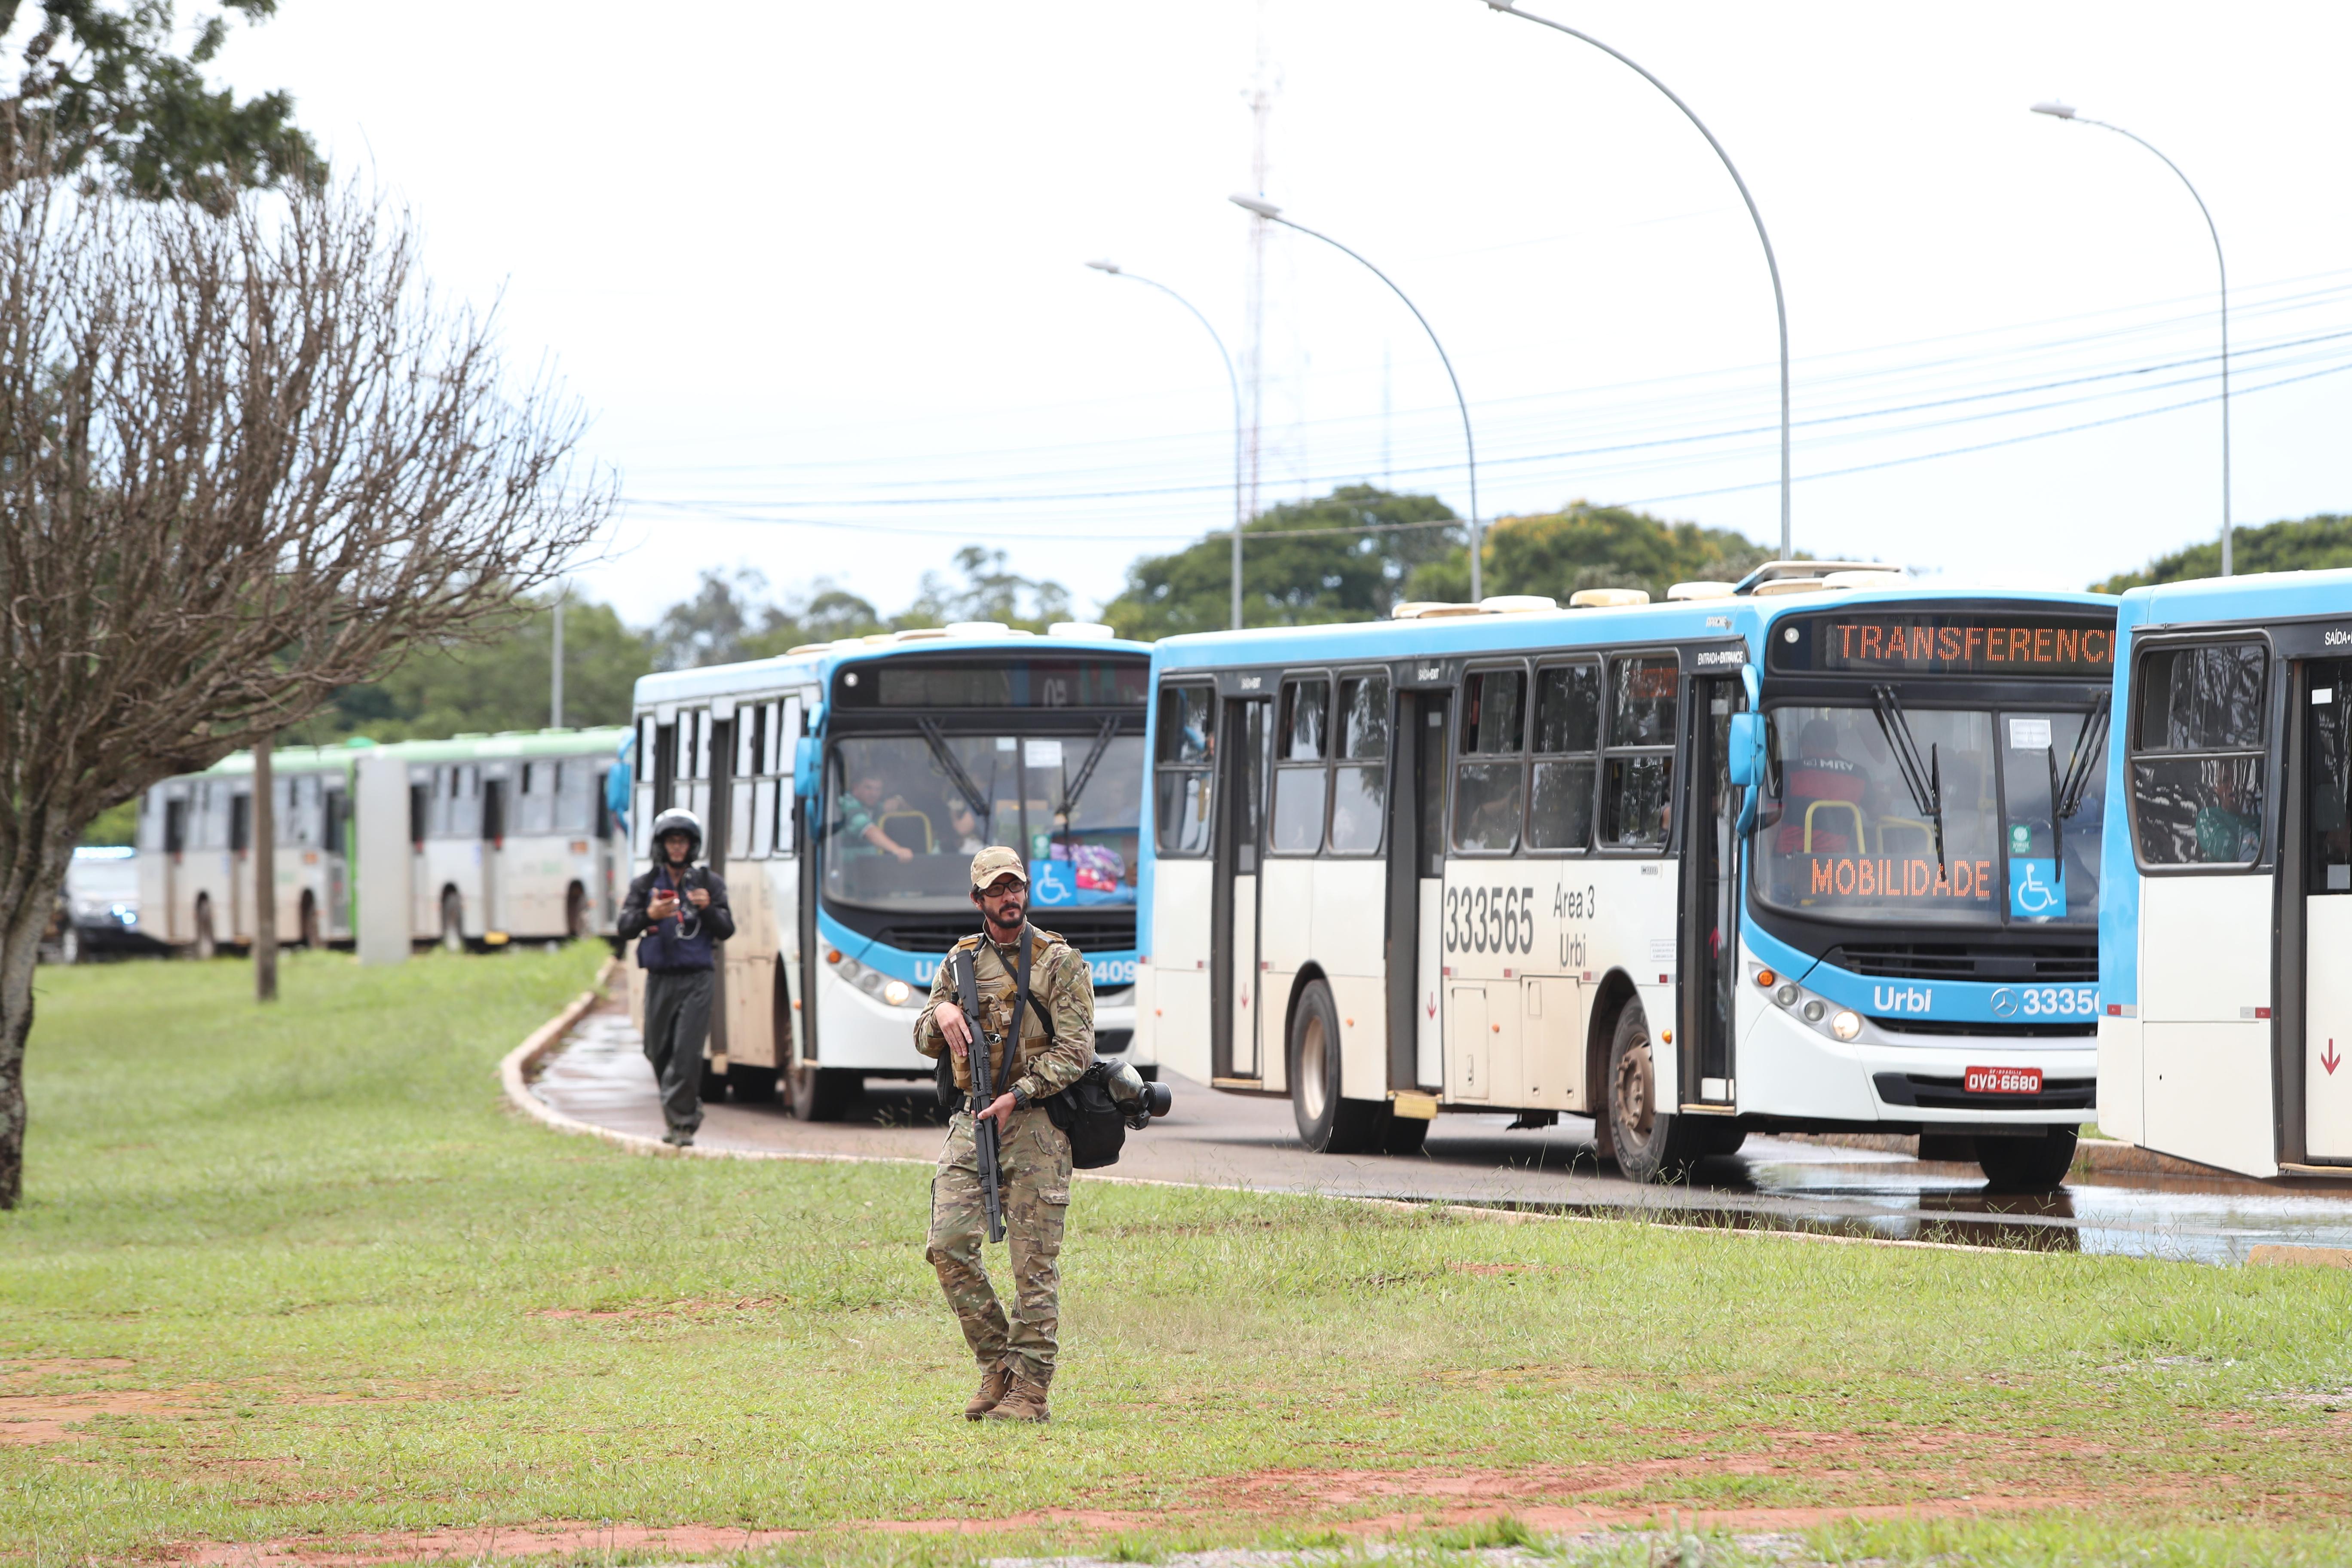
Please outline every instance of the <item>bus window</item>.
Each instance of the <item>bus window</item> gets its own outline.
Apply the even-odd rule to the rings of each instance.
[[[2328,661],[2311,665],[2307,742],[2309,794],[2305,891],[2313,895],[2352,893],[2352,755],[2347,755],[2347,740],[2352,740],[2352,723],[2347,723],[2347,704],[2352,704],[2352,662]]]
[[[1594,758],[1600,741],[1600,669],[1596,664],[1584,663],[1540,669],[1537,675],[1531,788],[1527,831],[1528,847],[1537,850],[1580,850],[1589,846],[1597,773]]]
[[[1213,689],[1203,686],[1169,686],[1161,691],[1157,732],[1158,759],[1155,805],[1159,853],[1171,857],[1198,857],[1209,853],[1215,741],[1215,702]]]
[[[2266,756],[2262,725],[2268,649],[2252,639],[2208,646],[2158,648],[2143,658],[2139,669],[2131,774],[2135,836],[2140,860],[2147,868],[2252,864],[2260,857],[2263,833],[2263,778]]]
[[[1671,790],[1677,705],[1678,664],[1674,655],[1613,659],[1610,668],[1611,698],[1600,840],[1604,847],[1663,850],[1671,830]]]
[[[2084,746],[2097,746],[2104,738],[2090,711],[2032,712],[2004,710],[1997,720],[2004,746],[2001,768],[2005,844],[2010,865],[2011,919],[2038,922],[2063,921],[2088,926],[2095,922],[2104,818],[2105,767],[2093,763],[2089,782],[2071,817],[2057,817],[2053,796]],[[2043,891],[2054,888],[2063,899]]]
[[[1335,855],[1369,855],[1380,852],[1386,813],[1386,760],[1389,754],[1390,681],[1385,673],[1343,678],[1339,680],[1336,752],[1339,760],[1333,770],[1328,850]]]
[[[1524,772],[1522,747],[1525,672],[1519,669],[1474,671],[1465,678],[1460,735],[1460,759],[1455,771],[1453,842],[1458,851],[1508,853],[1517,844],[1520,822]]]
[[[1326,678],[1285,681],[1282,689],[1282,713],[1279,722],[1270,853],[1315,855],[1322,846],[1328,781],[1326,767],[1330,683]]]

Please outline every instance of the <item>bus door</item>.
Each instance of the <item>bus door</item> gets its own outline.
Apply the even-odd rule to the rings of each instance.
[[[180,897],[182,867],[186,848],[188,803],[184,797],[166,796],[163,802],[163,940],[173,942],[192,941],[194,934],[192,929],[183,935]],[[142,911],[142,918],[152,920],[153,911]]]
[[[1445,751],[1451,695],[1447,690],[1401,691],[1391,766],[1386,970],[1389,1007],[1389,1089],[1437,1092],[1443,1086],[1441,952],[1444,856]]]
[[[2291,759],[2300,752],[2302,791],[2291,787],[2284,825],[2295,846],[2282,845],[2280,872],[2290,879],[2301,870],[2300,896],[2289,895],[2302,911],[2300,942],[2282,955],[2290,966],[2299,960],[2302,972],[2299,988],[2291,973],[2281,978],[2302,996],[2301,1070],[2281,1073],[2290,1131],[2300,1119],[2302,1150],[2290,1134],[2283,1155],[2288,1163],[2352,1163],[2352,757],[2347,757],[2352,726],[2352,660],[2316,660],[2305,665]],[[2292,1114],[2299,1097],[2301,1118]]]
[[[506,879],[502,876],[507,783],[503,777],[485,777],[480,784],[480,918],[484,933],[509,931],[509,928],[504,897]]]
[[[1269,697],[1227,700],[1220,731],[1228,740],[1223,766],[1226,775],[1215,791],[1216,837],[1212,918],[1212,1068],[1215,1079],[1263,1079],[1259,940],[1259,874],[1272,705]]]
[[[1688,765],[1683,771],[1683,800],[1677,804],[1685,825],[1680,866],[1677,986],[1679,1099],[1684,1110],[1730,1110],[1735,1099],[1734,990],[1738,970],[1738,792],[1729,784],[1726,762],[1730,718],[1747,707],[1742,679],[1708,676],[1692,679]]]

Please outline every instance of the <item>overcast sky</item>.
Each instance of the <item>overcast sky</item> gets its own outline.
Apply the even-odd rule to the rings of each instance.
[[[781,587],[829,574],[890,611],[966,542],[1001,544],[1017,570],[1062,580],[1086,609],[1118,592],[1127,565],[1231,521],[1232,405],[1215,347],[1171,300],[1080,266],[1104,256],[1185,293],[1244,355],[1250,220],[1224,200],[1251,184],[1253,82],[1268,88],[1266,195],[1386,268],[1444,337],[1472,407],[1487,516],[1593,500],[1778,538],[1777,367],[1771,289],[1753,227],[1705,141],[1652,86],[1591,47],[1469,0],[1194,0],[1193,4],[541,5],[285,0],[275,21],[236,29],[223,67],[244,90],[283,88],[341,170],[373,179],[415,212],[438,282],[502,309],[516,364],[551,362],[594,415],[592,451],[621,472],[627,508],[582,588],[641,621],[688,592],[704,566],[753,565]],[[2352,195],[2339,73],[2352,48],[2352,7],[1559,4],[1539,8],[1638,58],[1697,110],[1738,163],[1778,248],[1794,358],[1797,546],[1979,579],[2073,586],[2217,531],[2221,511],[2214,254],[2194,203],[2161,162],[2110,132],[2029,115],[2028,103],[2059,97],[2146,136],[2198,183],[2227,246],[2233,289],[2235,514],[2246,523],[2352,507]],[[1368,479],[1470,506],[1459,424],[1441,368],[1410,314],[1354,261],[1280,230],[1266,245],[1262,496],[1266,504]]]

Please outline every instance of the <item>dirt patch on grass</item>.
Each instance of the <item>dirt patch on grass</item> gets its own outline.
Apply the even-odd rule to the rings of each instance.
[[[706,1321],[733,1314],[771,1310],[782,1304],[777,1298],[749,1298],[732,1301],[716,1301],[699,1299],[689,1299],[666,1304],[604,1309],[551,1308],[534,1310],[530,1316],[551,1321],[573,1320],[593,1321]]]
[[[248,1542],[198,1543],[176,1549],[173,1560],[198,1568],[356,1568],[385,1563],[455,1560],[475,1561],[600,1552],[658,1550],[688,1558],[701,1558],[793,1540],[804,1531],[697,1525],[649,1527],[548,1521],[530,1525],[423,1531],[344,1538],[290,1538]]]
[[[137,1389],[53,1395],[0,1395],[0,1446],[29,1446],[84,1440],[97,1435],[68,1429],[97,1417],[110,1415],[176,1415],[185,1414],[190,1406],[177,1395]]]

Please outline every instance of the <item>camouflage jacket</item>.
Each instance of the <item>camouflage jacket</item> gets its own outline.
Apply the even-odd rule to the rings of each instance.
[[[990,1055],[992,1083],[1019,1089],[1030,1101],[1054,1094],[1080,1078],[1093,1060],[1093,997],[1090,967],[1081,954],[1056,934],[1032,927],[1031,990],[1054,1026],[1050,1042],[1034,1007],[1021,1019],[1013,1082],[1005,1084],[1001,1047]],[[984,1032],[1004,1036],[1017,998],[1017,948],[972,934],[954,944],[934,977],[928,1004],[914,1024],[914,1044],[924,1056],[937,1058],[947,1047],[934,1016],[941,1002],[959,1004],[953,960],[957,952],[972,952]],[[958,1060],[954,1071],[958,1087],[970,1089],[969,1063]]]

